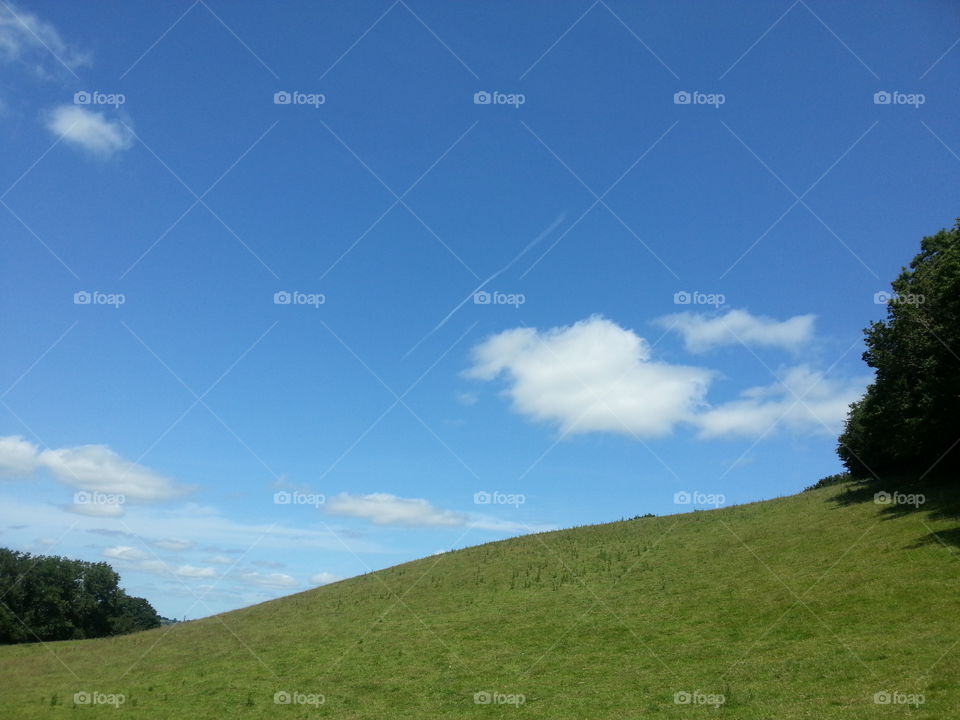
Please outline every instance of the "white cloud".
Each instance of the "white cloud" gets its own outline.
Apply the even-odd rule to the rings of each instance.
[[[137,548],[130,546],[115,546],[103,550],[104,557],[121,562],[122,566],[126,569],[165,576],[173,575],[192,578],[209,578],[216,577],[216,571],[210,567],[195,567],[187,564],[176,566],[171,566],[158,559],[152,559],[149,554]]]
[[[208,562],[216,564],[231,565],[235,562],[232,559],[222,555],[217,555],[211,557],[207,559],[207,563]]]
[[[0,61],[23,63],[38,75],[45,76],[50,74],[49,68],[57,66],[61,63],[72,70],[90,63],[90,56],[71,47],[66,43],[53,25],[42,21],[35,15],[9,3],[1,3],[0,8]]]
[[[69,142],[100,157],[107,157],[117,152],[131,148],[133,141],[132,133],[118,121],[108,120],[103,113],[72,105],[61,105],[53,110],[47,119],[47,129]]]
[[[598,315],[574,324],[542,332],[532,328],[517,328],[489,337],[473,349],[473,364],[466,376],[489,381],[504,373],[509,379],[508,393],[517,411],[536,420],[557,422],[565,433],[608,431],[648,437],[667,435],[678,422],[690,421],[705,394],[713,373],[706,369],[653,361],[647,340]]]
[[[143,560],[126,566],[131,570],[144,572],[154,574],[165,577],[175,576],[193,578],[211,578],[216,577],[216,572],[213,568],[207,567],[196,567],[189,565],[172,566],[159,559],[154,559],[150,560]]]
[[[465,525],[467,518],[463,514],[438,508],[423,499],[398,497],[387,493],[374,493],[366,495],[354,495],[347,493],[342,493],[329,500],[326,505],[327,512],[333,515],[363,518],[379,525],[427,526],[432,527]]]
[[[36,446],[20,436],[6,436],[0,438],[0,473],[7,475],[29,475],[38,467],[38,451]]]
[[[328,572],[321,572],[310,576],[310,583],[314,585],[323,585],[335,582],[342,579],[341,577]]]
[[[40,451],[38,446],[18,436],[0,437],[0,470],[26,476],[41,467],[51,471],[57,479],[69,485],[88,491],[123,495],[126,501],[152,502],[172,499],[188,492],[190,488],[180,486],[170,479],[143,466],[124,459],[105,445],[87,445]],[[94,509],[80,510],[72,508],[73,512],[96,516],[118,516],[124,514],[115,508],[108,511]]]
[[[298,585],[297,581],[291,576],[283,573],[275,573],[263,574],[256,572],[245,572],[239,576],[245,583],[261,587],[285,589],[294,587]]]
[[[273,522],[245,523],[224,516],[216,508],[189,503],[172,507],[132,505],[125,506],[129,516],[128,526],[137,528],[139,535],[150,537],[188,537],[204,548],[204,553],[210,552],[229,557],[232,548],[238,548],[238,554],[253,546],[266,551],[273,557],[288,557],[292,553],[311,551],[345,551],[344,542],[350,551],[357,554],[390,552],[392,548],[343,532],[323,528],[318,529],[311,524],[300,527],[277,524]],[[33,525],[45,527],[48,534],[63,526],[63,520],[42,510],[45,506],[24,505],[17,502],[18,515],[10,508],[10,517],[22,517]],[[79,518],[79,529],[98,528],[93,518]],[[0,496],[0,502],[6,503],[12,501]]]
[[[664,435],[680,422],[698,428],[700,438],[763,436],[772,426],[785,428],[797,434],[834,434],[840,431],[850,403],[860,398],[869,380],[864,378],[835,380],[803,364],[785,370],[779,382],[746,390],[738,399],[710,407],[703,399],[714,374],[710,369],[652,362],[646,340],[606,319],[595,316],[575,324],[543,331],[532,328],[510,329],[486,339],[473,349],[473,365],[465,375],[489,381],[504,373],[515,410],[535,420],[557,422],[564,432],[628,432],[640,437]],[[813,340],[813,315],[797,316],[782,322],[736,310],[714,318],[687,313],[660,318],[657,323],[677,328],[684,336],[688,349],[696,352],[742,339],[745,343],[796,349]],[[520,524],[483,517],[473,525],[490,529],[520,530]]]
[[[130,546],[116,546],[103,550],[103,556],[112,559],[131,561],[138,561],[147,559],[149,556],[141,550]]]
[[[179,552],[191,549],[195,545],[192,541],[174,538],[167,538],[155,541],[154,540],[153,546],[166,550]]]
[[[129,566],[133,569],[163,576],[168,576],[175,575],[173,568],[161,560],[157,559],[145,560],[138,563],[134,566]]]
[[[861,397],[869,380],[865,378],[843,381],[828,379],[821,373],[802,365],[786,369],[780,380],[770,385],[748,389],[741,394],[741,398],[715,407],[699,415],[697,419],[701,437],[708,438],[726,436],[760,437],[775,425],[785,427],[796,432],[834,435],[839,432],[850,404]]]
[[[216,577],[216,571],[210,567],[196,567],[188,565],[181,565],[174,570],[175,574],[179,576],[195,578],[209,578]]]
[[[124,459],[105,445],[86,445],[42,451],[39,456],[41,465],[50,469],[59,480],[83,489],[111,494],[123,494],[127,500],[150,502],[166,500],[182,495],[188,489],[179,486],[171,480],[145,467]]]
[[[554,525],[534,524],[505,520],[477,513],[463,513],[439,508],[424,499],[402,498],[386,493],[374,493],[362,496],[342,493],[326,503],[327,512],[334,515],[364,518],[378,525],[389,525],[413,527],[469,527],[484,530],[512,533],[539,532],[556,529]]]
[[[801,315],[782,321],[763,316],[755,316],[745,310],[731,310],[725,314],[711,317],[706,314],[686,312],[668,315],[657,319],[657,325],[680,332],[688,352],[699,353],[719,346],[743,343],[750,345],[773,347],[795,350],[810,342],[813,336],[814,315]]]

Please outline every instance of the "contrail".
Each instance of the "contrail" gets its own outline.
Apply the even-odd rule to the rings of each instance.
[[[404,360],[426,340],[434,334],[449,321],[451,317],[455,314],[481,290],[490,282],[505,272],[523,257],[530,250],[545,239],[551,233],[566,219],[566,212],[561,212],[538,236],[525,246],[523,250],[508,263],[484,280],[457,305],[431,330],[419,341],[404,354],[401,359]]]

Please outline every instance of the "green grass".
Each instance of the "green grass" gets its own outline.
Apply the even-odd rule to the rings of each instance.
[[[750,718],[960,718],[960,551],[954,544],[957,521],[952,512],[897,512],[857,497],[855,488],[838,484],[786,498],[711,511],[619,522],[523,537],[431,557],[223,615],[119,638],[0,647],[0,716],[14,718],[82,717],[203,718]],[[74,706],[74,692],[123,693],[122,706]],[[925,696],[919,706],[874,704],[874,693],[886,691]],[[324,696],[321,706],[273,703],[279,690]],[[675,704],[676,692],[724,695],[722,706]],[[485,691],[525,697],[523,704],[476,705],[473,694]]]

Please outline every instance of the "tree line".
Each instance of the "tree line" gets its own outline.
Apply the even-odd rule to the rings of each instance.
[[[146,599],[129,595],[119,587],[120,576],[105,562],[94,563],[57,556],[43,556],[0,548],[0,644],[103,637],[159,627],[162,619]]]

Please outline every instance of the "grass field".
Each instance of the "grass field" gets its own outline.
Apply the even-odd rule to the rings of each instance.
[[[0,716],[30,718],[130,715],[145,718],[708,718],[959,718],[960,714],[960,572],[956,507],[944,496],[917,509],[873,503],[872,490],[844,484],[759,503],[681,515],[633,520],[527,536],[439,555],[215,617],[118,638],[0,647]]]

